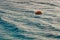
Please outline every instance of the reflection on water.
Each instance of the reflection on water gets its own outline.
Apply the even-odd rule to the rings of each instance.
[[[60,0],[55,0],[57,1],[52,0],[54,1],[48,0],[50,1],[46,0],[0,0],[0,40],[60,40],[60,13],[59,15],[60,11],[60,3],[59,5],[60,1],[59,3]],[[41,15],[35,15],[34,12],[36,10],[40,10],[44,13]]]

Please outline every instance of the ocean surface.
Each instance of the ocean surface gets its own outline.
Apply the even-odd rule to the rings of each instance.
[[[60,40],[60,0],[0,0],[0,40]],[[35,15],[35,11],[38,10],[42,11],[43,14],[41,15]]]

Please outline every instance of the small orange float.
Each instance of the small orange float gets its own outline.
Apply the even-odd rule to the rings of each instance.
[[[43,13],[39,10],[34,13],[37,15],[41,15]]]

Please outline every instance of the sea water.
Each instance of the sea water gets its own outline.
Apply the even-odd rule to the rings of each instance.
[[[0,0],[0,40],[60,40],[60,0]],[[34,11],[35,13],[35,10],[41,10],[43,14],[41,15],[35,15]]]

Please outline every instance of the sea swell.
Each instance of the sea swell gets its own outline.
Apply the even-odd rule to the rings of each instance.
[[[56,1],[52,0],[54,1],[50,0],[49,1],[47,0],[0,0],[0,40],[60,40],[60,6],[59,2],[60,0],[54,0]],[[41,15],[35,15],[34,12],[36,10],[41,10],[43,14]]]

